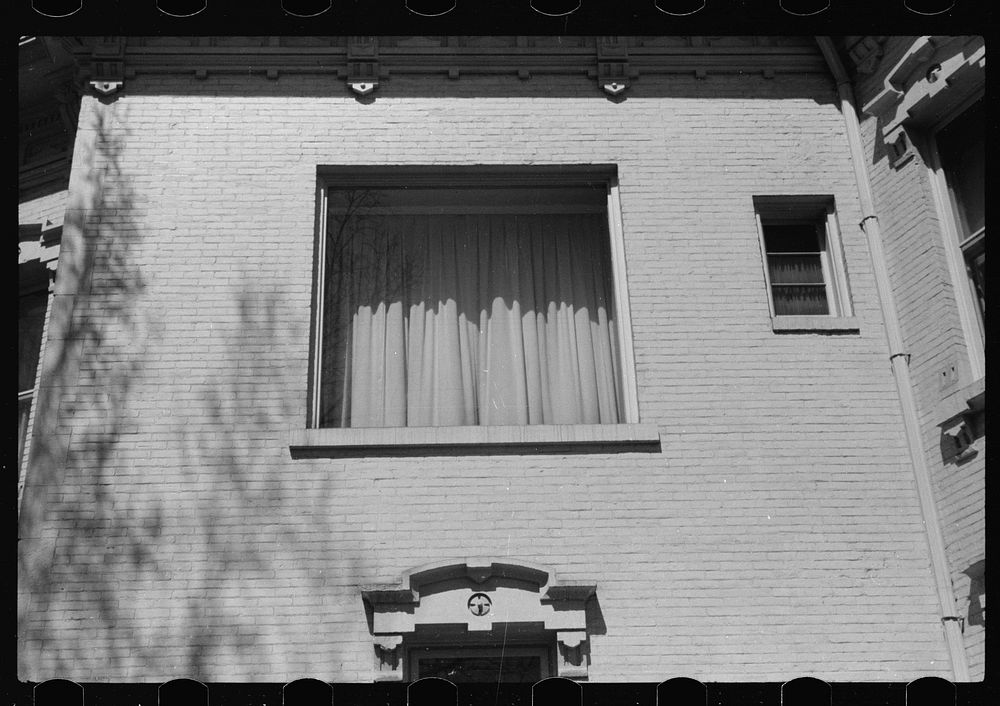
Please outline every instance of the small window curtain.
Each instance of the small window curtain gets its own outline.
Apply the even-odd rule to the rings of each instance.
[[[775,315],[826,315],[830,313],[827,291],[828,273],[824,272],[825,246],[815,223],[803,224],[765,224],[763,228]]]
[[[431,213],[331,217],[328,231],[324,312],[321,426],[372,427],[618,423],[623,417],[620,400],[617,338],[613,313],[606,219],[601,213],[543,214],[483,213],[460,215]]]

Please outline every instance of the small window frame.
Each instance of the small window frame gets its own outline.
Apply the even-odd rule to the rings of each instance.
[[[778,332],[818,331],[854,333],[858,331],[843,253],[841,233],[833,196],[769,195],[753,197],[754,210],[769,312],[773,331]],[[772,225],[813,225],[817,230],[817,236],[823,248],[819,251],[828,307],[828,314],[802,315],[776,314],[765,234],[765,227]]]

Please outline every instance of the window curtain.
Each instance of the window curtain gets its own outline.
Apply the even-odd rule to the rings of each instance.
[[[772,287],[775,315],[826,315],[830,313],[826,292],[825,278],[821,261],[822,253],[806,254],[770,253],[768,257],[769,271]]]
[[[617,341],[613,317],[607,231],[603,214],[378,215],[331,218],[327,245],[321,426],[372,427],[615,423],[621,421]]]
[[[764,236],[775,315],[828,315],[830,311],[827,295],[828,274],[824,272],[825,245],[816,224],[764,224]]]

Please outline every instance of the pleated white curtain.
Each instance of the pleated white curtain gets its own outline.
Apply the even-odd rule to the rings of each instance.
[[[371,427],[613,423],[621,421],[617,341],[612,309],[606,226],[602,214],[566,214],[386,215],[357,218],[341,225],[328,254],[322,425],[328,426]]]

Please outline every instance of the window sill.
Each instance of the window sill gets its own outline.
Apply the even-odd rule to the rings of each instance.
[[[773,331],[777,333],[816,332],[854,334],[860,331],[858,320],[854,317],[816,316],[805,315],[801,316],[786,315],[771,317]]]
[[[660,448],[659,428],[651,424],[612,424],[606,425],[562,425],[494,426],[302,429],[291,431],[289,446],[292,458],[351,456],[395,456],[440,454],[467,455],[534,453],[599,453],[631,451],[659,452]]]

